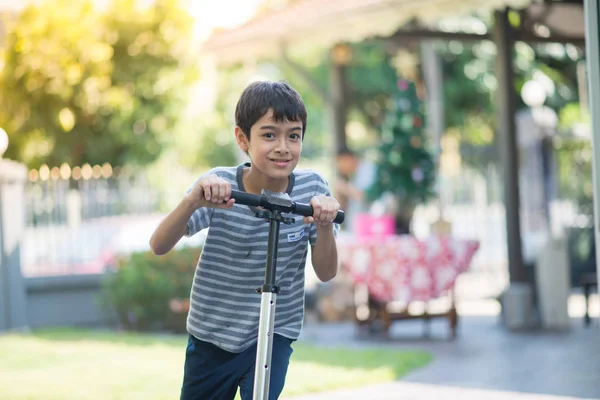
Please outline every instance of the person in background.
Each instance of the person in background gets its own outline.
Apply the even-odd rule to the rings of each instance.
[[[343,229],[352,233],[355,227],[353,221],[359,214],[368,212],[368,207],[369,203],[366,198],[366,192],[372,184],[375,177],[375,165],[366,158],[361,158],[354,152],[347,147],[337,152],[336,164],[338,176],[334,186],[335,196],[340,205],[340,208],[345,210],[346,217]]]

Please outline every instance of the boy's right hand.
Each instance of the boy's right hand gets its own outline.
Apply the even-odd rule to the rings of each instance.
[[[189,201],[191,206],[195,209],[203,207],[224,208],[229,209],[233,207],[235,200],[231,198],[231,184],[223,178],[213,174],[200,178],[193,187],[191,191],[186,195],[186,199]]]

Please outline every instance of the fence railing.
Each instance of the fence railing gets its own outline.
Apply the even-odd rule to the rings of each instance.
[[[26,186],[26,224],[22,250],[23,271],[26,276],[100,272],[112,256],[110,250],[122,225],[130,222],[133,217],[150,215],[158,211],[161,200],[161,191],[152,186],[144,174],[125,169],[112,170],[109,165],[95,166],[85,165],[71,169],[65,166],[51,169],[44,167],[29,172],[29,180]]]
[[[83,221],[105,217],[136,214],[145,214],[155,212],[160,204],[161,192],[150,185],[145,175],[121,170],[112,171],[113,168],[87,165],[81,168],[75,167],[72,172],[63,168],[55,168],[51,170],[43,167],[39,170],[32,170],[29,174],[29,181],[26,188],[26,226],[40,226],[77,225]]]
[[[51,169],[43,166],[37,170],[31,170],[26,188],[26,223],[21,254],[24,276],[39,276],[92,273],[100,273],[111,264],[117,255],[133,251],[148,250],[148,238],[166,211],[179,202],[184,192],[196,178],[198,172],[191,172],[181,167],[147,169],[141,171],[126,167],[113,169],[106,164],[93,166],[87,165],[71,168],[65,165]],[[186,242],[195,243],[194,239]]]

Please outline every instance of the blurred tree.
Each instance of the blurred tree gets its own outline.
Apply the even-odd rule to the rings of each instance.
[[[460,133],[461,155],[466,164],[479,168],[499,161],[499,153],[496,146],[495,93],[497,82],[495,75],[495,46],[490,40],[468,45],[455,41],[438,41],[435,48],[441,57],[444,82],[445,125],[447,130]],[[366,41],[349,44],[352,56],[347,68],[349,117],[364,123],[373,134],[371,141],[376,138],[384,120],[390,99],[396,88],[397,73],[394,64],[394,56],[383,43],[375,41]],[[519,41],[515,47],[514,59],[515,75],[515,92],[519,93],[522,86],[529,79],[541,79],[548,90],[547,104],[558,111],[569,102],[578,100],[576,72],[577,61],[581,59],[583,53],[571,45],[548,44],[530,45]],[[328,52],[316,51],[298,63],[323,92],[329,91],[329,67]],[[312,94],[307,100],[314,103],[315,112],[311,115],[320,117],[322,132],[328,132],[324,102],[297,72],[278,61],[284,78]],[[324,134],[316,145],[322,148],[328,144],[328,137]],[[518,95],[516,105],[520,108],[525,106]],[[355,147],[362,147],[370,143],[355,143]]]
[[[395,198],[396,208],[396,229],[398,234],[405,234],[410,233],[410,225],[415,207],[421,203],[425,203],[435,195],[434,190],[436,168],[433,156],[427,147],[427,137],[424,130],[423,104],[417,96],[414,83],[400,79],[390,108],[382,132],[376,165],[376,176],[374,184],[368,189],[367,196],[370,200],[375,200],[387,193],[392,194]]]
[[[89,0],[79,1],[56,0],[28,6],[19,17],[14,28],[7,37],[5,64],[0,74],[0,123],[9,132],[11,143],[7,156],[24,162],[33,168],[45,163],[54,166],[64,162],[74,165],[108,163],[115,165],[132,164],[146,164],[154,161],[171,141],[171,130],[177,120],[189,82],[195,78],[188,47],[191,36],[192,21],[176,0],[157,0],[151,7],[139,8],[134,0],[114,0],[106,11],[100,12]]]
[[[206,168],[224,165],[235,165],[237,161],[238,149],[235,139],[234,131],[235,125],[235,109],[240,96],[247,83],[242,66],[238,65],[233,65],[226,67],[220,67],[216,79],[217,83],[216,87],[215,102],[211,112],[200,116],[198,123],[194,124],[196,143],[190,143],[189,149],[194,149],[194,157],[188,157],[189,165],[199,165]]]
[[[392,60],[393,56],[382,42],[363,42],[351,45],[352,57],[348,72],[350,97],[349,99],[350,107],[355,110],[362,116],[365,123],[376,132],[380,132],[383,123],[389,112],[390,100],[398,94],[397,80],[398,80],[396,69]]]
[[[368,128],[371,137],[358,139],[354,144],[352,138],[348,138],[354,148],[363,147],[377,141],[379,131],[386,113],[387,104],[396,86],[396,72],[391,60],[392,56],[382,42],[368,40],[363,42],[348,44],[352,54],[350,62],[347,68],[349,119],[361,122]],[[259,67],[264,75],[272,79],[284,79],[294,86],[302,95],[309,115],[307,130],[309,133],[304,142],[303,155],[308,159],[333,152],[327,103],[323,95],[330,92],[330,49],[315,49],[302,55],[302,60],[287,62],[280,59],[270,60],[263,60]],[[261,0],[256,13],[257,17],[281,10],[302,0]]]
[[[593,186],[592,163],[593,150],[591,141],[589,136],[579,137],[570,133],[579,126],[583,126],[586,132],[591,132],[589,113],[581,108],[578,103],[571,103],[562,109],[559,115],[559,124],[563,134],[553,141],[557,157],[558,181],[558,191],[561,198],[572,200],[580,214],[593,217]]]
[[[300,76],[286,63],[280,60],[273,62],[266,62],[262,64],[264,74],[274,78],[284,80],[294,87],[302,97],[308,114],[306,133],[303,143],[303,157],[310,159],[329,153],[330,144],[329,125],[326,103],[318,91],[314,90],[304,77]],[[312,55],[314,62],[319,63],[322,58],[322,51],[317,51]],[[323,82],[319,82],[319,86],[323,85]],[[315,79],[312,74],[310,79]],[[303,67],[308,69],[304,63]]]
[[[364,148],[377,140],[379,131],[384,119],[389,101],[396,88],[396,72],[391,60],[391,56],[383,44],[379,42],[366,41],[364,42],[348,44],[351,52],[351,59],[347,67],[348,95],[346,100],[349,108],[349,120],[355,120],[364,124],[371,133],[371,137],[355,143],[349,138],[354,147]],[[305,56],[302,62],[297,62],[297,68],[292,68],[289,63],[277,61],[276,64],[280,70],[281,77],[297,87],[304,97],[310,117],[309,122],[311,130],[311,136],[307,137],[305,144],[305,152],[309,155],[323,154],[325,148],[329,154],[332,150],[327,109],[322,93],[328,94],[330,90],[330,58],[329,51],[318,50],[311,54]],[[298,73],[299,68],[305,71],[307,76],[303,76]],[[312,84],[307,83],[307,77],[311,80]]]
[[[437,50],[443,60],[445,123],[447,129],[461,134],[461,155],[466,164],[479,168],[491,163],[498,163],[500,155],[496,148],[495,92],[497,85],[494,66],[496,50],[493,42],[485,41],[474,44],[465,44],[455,41],[437,43]],[[574,46],[553,43],[532,45],[519,41],[515,46],[514,58],[515,82],[514,90],[517,94],[517,108],[527,107],[518,94],[526,81],[533,79],[541,81],[547,91],[547,105],[558,111],[570,102],[578,101],[577,80],[577,63],[583,55],[583,51]]]

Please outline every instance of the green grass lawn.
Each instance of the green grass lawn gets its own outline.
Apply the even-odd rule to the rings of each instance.
[[[21,400],[141,400],[178,399],[184,358],[187,337],[182,336],[165,336],[79,330],[45,330],[31,334],[12,334],[0,336],[0,399]],[[422,351],[391,351],[387,349],[354,350],[325,347],[316,347],[302,343],[295,343],[283,397],[342,388],[356,387],[395,380],[412,370],[426,365],[432,358]]]

